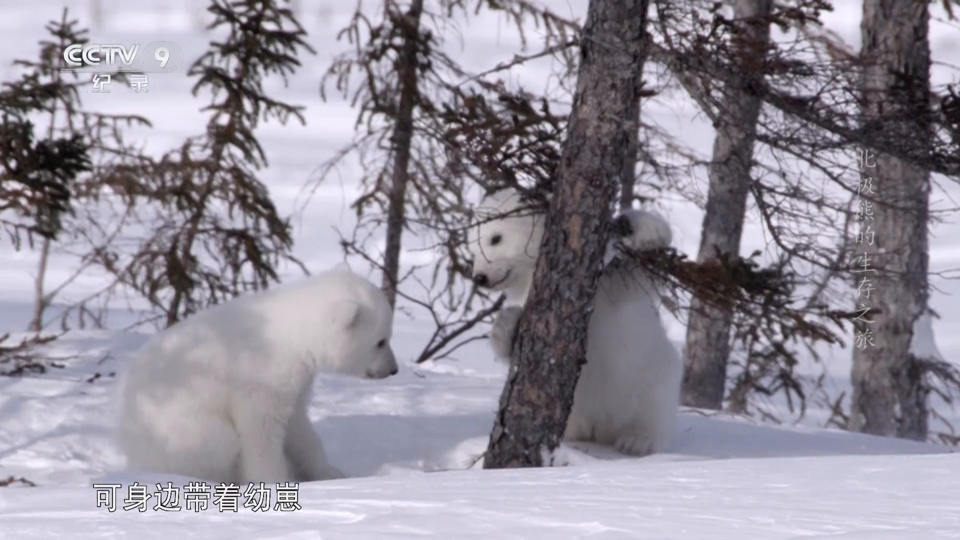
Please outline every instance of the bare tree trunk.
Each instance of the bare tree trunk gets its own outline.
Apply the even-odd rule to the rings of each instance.
[[[536,467],[545,465],[562,440],[586,350],[586,332],[599,277],[614,204],[627,157],[630,135],[626,119],[637,100],[640,84],[639,65],[643,57],[648,0],[591,0],[580,42],[580,61],[577,85],[556,184],[530,294],[522,314],[513,351],[515,359],[507,379],[485,457],[484,468]]]
[[[33,315],[29,327],[29,331],[38,332],[42,331],[43,321],[43,316],[50,300],[45,293],[45,280],[51,246],[51,240],[48,238],[44,238],[42,244],[39,263],[38,264],[38,273],[35,279],[35,295]]]
[[[713,149],[713,159],[709,174],[709,188],[697,262],[704,262],[722,255],[738,256],[751,180],[752,158],[761,99],[748,88],[763,75],[762,62],[770,42],[769,18],[773,0],[736,0],[733,5],[738,33],[734,36],[732,45],[739,61],[743,80],[742,86],[729,92],[724,98],[718,111],[720,118]],[[684,355],[684,374],[682,388],[682,403],[687,406],[711,409],[721,409],[725,391],[727,363],[730,352],[732,314],[707,305],[695,296],[691,302]]]
[[[854,263],[859,293],[857,307],[863,321],[857,322],[853,357],[851,429],[870,434],[924,440],[928,434],[927,395],[924,362],[911,354],[915,323],[928,307],[928,226],[930,182],[929,172],[890,156],[867,153],[863,154],[860,184],[861,226]],[[876,129],[892,140],[931,140],[931,113],[929,27],[928,3],[914,0],[864,0],[861,56],[865,63],[862,84],[862,116],[869,129]],[[862,313],[867,308],[877,309],[879,313]]]
[[[38,333],[42,330],[44,313],[52,298],[47,295],[45,290],[46,274],[48,267],[50,251],[52,247],[52,240],[44,237],[42,244],[34,286],[34,311],[27,330]],[[56,133],[58,114],[58,103],[54,102],[50,113],[51,117],[47,132],[47,137],[52,140]],[[60,73],[55,71],[52,75],[55,85],[62,83]],[[67,117],[67,123],[69,126],[70,107],[65,110]]]
[[[405,16],[394,24],[402,24],[404,39],[402,50],[399,56],[397,70],[400,86],[400,101],[392,140],[394,157],[386,222],[386,241],[383,266],[383,278],[382,287],[391,305],[395,307],[397,291],[402,232],[405,224],[405,209],[406,193],[409,176],[409,166],[413,133],[413,115],[416,104],[418,91],[417,60],[417,52],[419,44],[419,28],[423,5],[423,0],[414,0]]]

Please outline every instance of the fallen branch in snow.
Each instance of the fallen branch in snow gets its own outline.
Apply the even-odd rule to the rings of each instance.
[[[37,487],[37,484],[30,481],[23,477],[17,478],[11,476],[6,479],[0,480],[0,487],[10,487],[15,483],[19,483],[31,487]]]
[[[10,333],[0,336],[0,366],[11,364],[13,368],[0,370],[0,376],[18,377],[28,373],[43,374],[51,367],[60,369],[64,367],[62,363],[55,361],[64,359],[60,358],[55,359],[38,352],[35,348],[51,343],[63,334],[42,336],[38,334],[23,339],[15,345],[3,345],[10,337]]]

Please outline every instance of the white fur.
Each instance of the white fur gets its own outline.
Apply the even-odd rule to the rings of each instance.
[[[210,481],[245,485],[249,482],[296,482],[341,478],[344,474],[328,463],[324,449],[306,414],[315,375],[321,371],[371,379],[387,378],[398,370],[389,341],[392,333],[392,312],[381,290],[343,265],[293,284],[280,286],[259,294],[242,296],[196,314],[153,336],[132,360],[121,386],[121,408],[118,441],[131,470],[184,475]]]
[[[648,275],[640,269],[626,274],[608,270],[601,277],[588,329],[586,363],[582,368],[564,438],[571,441],[590,441],[614,446],[623,453],[640,456],[666,451],[672,445],[680,399],[682,363],[679,353],[666,335],[658,310],[658,296]],[[509,362],[512,336],[519,318],[520,308],[528,296],[543,231],[543,216],[524,211],[524,215],[508,215],[519,207],[517,192],[505,190],[486,198],[478,208],[480,224],[474,228],[468,240],[474,260],[474,278],[485,273],[490,287],[504,293],[512,307],[504,308],[491,335],[491,343],[500,360]],[[641,250],[668,246],[671,240],[670,227],[660,216],[641,210],[628,210],[622,216],[630,222],[632,234],[621,240],[626,247]],[[506,213],[506,217],[491,220],[491,216]]]

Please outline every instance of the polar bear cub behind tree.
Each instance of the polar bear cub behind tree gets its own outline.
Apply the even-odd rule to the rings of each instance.
[[[682,362],[678,351],[670,341],[660,319],[658,297],[651,279],[642,269],[607,265],[601,275],[587,334],[586,364],[582,367],[564,437],[567,441],[588,441],[612,446],[627,455],[642,456],[667,450],[672,444],[680,401]],[[507,306],[499,313],[490,337],[491,346],[500,361],[510,362],[512,347],[522,307],[529,294],[544,228],[544,216],[523,209],[517,191],[507,189],[486,197],[477,208],[479,223],[472,231],[468,240],[473,262],[473,279],[476,284],[506,294]],[[623,212],[615,221],[624,247],[637,251],[667,247],[671,241],[670,226],[656,214],[634,209]],[[616,253],[610,245],[607,254]]]
[[[244,485],[250,482],[297,482],[342,478],[344,474],[328,463],[323,446],[306,415],[315,374],[323,372],[380,380],[397,373],[398,367],[390,343],[392,332],[392,311],[382,291],[343,264],[293,284],[284,284],[261,293],[241,296],[194,315],[153,336],[132,360],[121,385],[119,443],[132,470],[183,475],[210,481]]]

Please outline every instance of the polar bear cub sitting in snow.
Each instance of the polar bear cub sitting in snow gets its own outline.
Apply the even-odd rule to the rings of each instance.
[[[343,264],[296,283],[283,285],[258,294],[241,296],[191,316],[151,338],[135,356],[122,382],[119,445],[126,455],[129,469],[147,472],[177,474],[212,481],[245,485],[250,482],[297,482],[341,478],[345,475],[328,463],[322,443],[306,415],[315,374],[322,372],[381,380],[399,371],[390,343],[392,332],[392,311],[382,291]]]
[[[667,450],[672,444],[679,405],[682,363],[679,353],[667,336],[658,312],[658,297],[650,277],[641,269],[626,270],[607,266],[601,276],[588,329],[586,363],[582,368],[564,438],[569,441],[589,441],[612,446],[627,455],[642,456]],[[477,207],[480,222],[472,231],[468,240],[473,260],[473,279],[477,285],[505,293],[508,305],[499,314],[490,337],[491,346],[499,359],[508,363],[522,306],[529,294],[544,227],[544,217],[521,209],[518,192],[508,189],[490,195]],[[672,237],[668,223],[655,214],[640,210],[627,210],[616,221],[624,247],[636,250],[654,249],[669,246]]]

